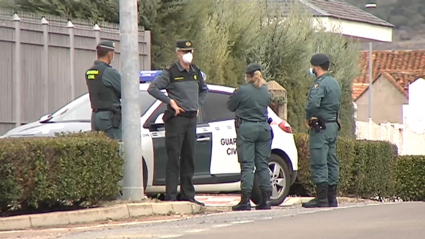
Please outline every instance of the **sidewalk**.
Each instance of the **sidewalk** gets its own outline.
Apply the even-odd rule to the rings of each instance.
[[[0,218],[0,231],[31,229],[46,227],[51,227],[98,222],[102,222],[112,220],[119,220],[144,216],[178,214],[196,214],[205,212],[208,208],[212,209],[222,207],[229,208],[239,202],[240,197],[236,195],[205,195],[203,196],[197,196],[196,199],[205,203],[207,207],[202,207],[196,204],[185,202],[154,202],[118,204],[96,208],[71,211],[36,214]],[[298,205],[304,202],[311,200],[313,198],[287,197],[280,207],[286,207]],[[338,198],[339,202],[359,202],[365,200],[346,198]]]
[[[8,217],[0,218],[0,231],[29,229],[33,229],[43,227],[48,227],[61,226],[75,224],[80,224],[113,220],[118,220],[137,217],[155,215],[182,214],[194,214],[201,213],[205,210],[201,206],[187,202],[159,202],[155,203],[138,203],[118,204],[111,206],[62,212],[57,212]]]

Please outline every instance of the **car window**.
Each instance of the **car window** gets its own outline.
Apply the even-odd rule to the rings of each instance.
[[[86,121],[86,120],[90,121],[91,117],[91,110],[89,98],[89,94],[84,94],[66,105],[62,107],[51,115],[52,118],[49,120],[54,122],[63,121],[71,121],[75,120],[80,121]]]
[[[85,94],[64,106],[52,114],[50,121],[56,122],[65,121],[90,121],[92,112],[89,98],[89,94]],[[143,115],[150,107],[154,102],[156,100],[145,91],[140,91],[140,100],[141,114]]]
[[[209,92],[206,97],[206,99],[203,107],[205,116],[204,118],[205,122],[213,122],[226,120],[230,120],[234,119],[235,115],[234,112],[229,111],[227,108],[227,100],[229,99],[230,95],[225,93],[213,92]]]

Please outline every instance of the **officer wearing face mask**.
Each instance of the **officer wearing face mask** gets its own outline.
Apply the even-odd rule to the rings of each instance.
[[[310,63],[311,63],[310,74],[316,78],[312,86],[308,95],[306,110],[306,125],[310,128],[309,133],[310,161],[312,180],[316,186],[316,197],[312,201],[301,204],[304,207],[337,207],[337,185],[339,181],[339,164],[336,155],[336,144],[340,127],[338,120],[338,116],[341,100],[341,89],[339,84],[328,72],[330,65],[330,58],[325,54],[319,53],[312,56]]]
[[[121,110],[121,76],[119,72],[110,65],[114,57],[115,45],[112,41],[103,41],[96,46],[97,55],[97,59],[92,67],[86,71],[85,75],[92,111],[91,123],[92,123],[92,131],[104,131],[110,138],[120,140],[122,139]]]
[[[261,66],[256,63],[250,63],[246,69],[246,84],[238,88],[229,98],[227,102],[227,106],[230,111],[235,112],[236,117],[235,121],[235,125],[237,136],[237,148],[238,158],[241,168],[241,199],[239,203],[231,208],[234,211],[251,210],[250,199],[254,181],[254,170],[259,179],[260,186],[262,193],[261,201],[256,207],[257,210],[270,210],[271,206],[270,202],[271,190],[269,166],[269,160],[271,152],[271,140],[272,134],[270,124],[271,122],[268,117],[268,107],[271,102],[271,96],[269,92],[267,83],[264,79],[261,72]]]
[[[150,85],[148,89],[149,94],[166,104],[167,108],[164,113],[163,120],[165,124],[165,141],[168,159],[166,167],[166,193],[165,200],[169,201],[173,201],[177,200],[177,190],[179,174],[180,174],[180,182],[181,200],[185,201],[189,201],[203,206],[204,204],[195,200],[195,190],[192,182],[192,178],[194,174],[194,149],[196,141],[196,134],[197,116],[200,108],[205,100],[208,89],[205,83],[204,75],[198,67],[192,63],[194,47],[191,41],[177,41],[176,46],[176,52],[178,60],[160,74]],[[164,88],[167,92],[168,96],[161,92]]]

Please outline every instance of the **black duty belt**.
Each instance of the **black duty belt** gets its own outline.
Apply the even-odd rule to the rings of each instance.
[[[180,116],[188,118],[193,118],[197,116],[197,111],[183,111],[185,112],[181,112],[177,115]]]
[[[109,108],[100,108],[96,109],[92,109],[92,112],[96,112],[107,111],[111,111],[111,109]]]
[[[336,123],[339,121],[335,120],[320,120],[320,122],[325,123]]]
[[[245,122],[256,123],[266,123],[268,122],[264,120],[258,121],[249,120],[241,119],[243,123],[245,120]]]

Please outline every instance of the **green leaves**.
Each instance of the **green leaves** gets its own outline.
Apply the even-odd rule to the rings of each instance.
[[[232,86],[237,86],[244,83],[244,69],[248,63],[255,62],[263,64],[265,80],[274,80],[287,89],[288,115],[289,121],[295,132],[305,132],[304,124],[306,96],[313,80],[307,73],[310,57],[317,52],[329,53],[334,64],[331,69],[335,78],[340,82],[343,92],[340,116],[342,126],[341,135],[354,138],[353,130],[354,126],[351,86],[352,80],[359,74],[358,63],[360,51],[357,44],[348,40],[335,29],[334,34],[313,28],[314,19],[311,13],[302,8],[300,4],[272,3],[268,1],[210,0],[139,0],[139,24],[151,31],[152,41],[152,69],[163,69],[175,61],[175,41],[182,39],[189,39],[194,41],[195,48],[194,61],[208,76],[207,83]],[[67,1],[57,0],[15,0],[15,8],[41,14],[51,14],[65,17],[86,19],[92,22],[101,21],[119,23],[118,0],[71,0]]]
[[[370,198],[375,196],[384,197],[390,197],[396,195],[395,185],[397,155],[392,144],[388,142],[380,141],[355,140],[347,138],[339,137],[337,144],[337,154],[340,164],[340,176],[339,191],[342,196],[354,196],[364,198]],[[311,180],[309,158],[309,149],[308,136],[304,134],[295,134],[295,142],[297,146],[299,160],[298,191],[300,186],[305,189],[307,194],[313,194],[314,186]],[[403,196],[402,193],[397,196]]]
[[[399,157],[396,170],[397,174],[397,193],[403,200],[414,201],[425,201],[425,156],[421,155],[416,156],[403,156]]]
[[[124,161],[118,154],[119,143],[108,138],[102,133],[89,133],[65,134],[55,138],[38,138],[4,139],[0,140],[0,195],[0,212],[11,210],[34,208],[45,209],[52,206],[63,206],[65,201],[78,207],[82,203],[93,205],[100,201],[114,199],[118,195],[119,189],[118,183],[122,178],[122,166]]]

